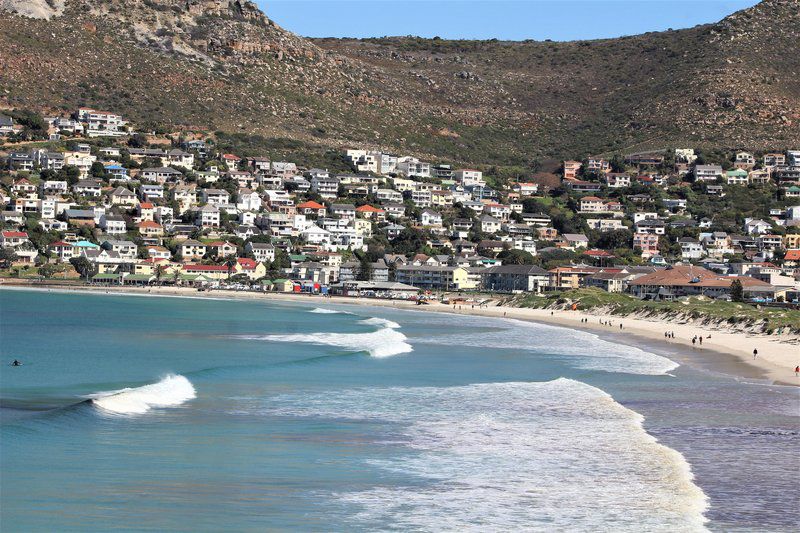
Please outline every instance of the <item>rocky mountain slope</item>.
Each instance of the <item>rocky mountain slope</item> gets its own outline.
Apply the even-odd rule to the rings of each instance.
[[[335,147],[358,144],[463,162],[524,165],[535,159],[655,147],[710,144],[757,149],[800,145],[800,40],[800,1],[768,0],[711,25],[617,39],[559,43],[547,42],[457,41],[410,38],[308,40],[278,27],[249,0],[0,0],[0,73],[0,105],[70,110],[82,104],[118,110],[140,123],[190,130],[222,131],[293,139],[308,144]]]

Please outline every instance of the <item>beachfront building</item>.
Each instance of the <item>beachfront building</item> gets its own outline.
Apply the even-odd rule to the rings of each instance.
[[[470,274],[466,268],[451,266],[425,265],[403,265],[396,268],[395,277],[397,282],[428,290],[473,290],[478,288],[478,281]]]
[[[547,271],[537,266],[529,265],[501,265],[487,268],[481,272],[482,280],[482,287],[486,290],[515,293],[520,292],[529,292],[540,293],[549,287],[550,275]]]
[[[768,283],[746,276],[723,276],[702,267],[690,265],[676,265],[670,268],[661,270],[640,277],[629,283],[631,294],[639,298],[657,300],[671,300],[682,296],[701,295],[717,298],[729,296],[731,285],[734,280],[739,280],[742,284],[746,296],[760,296],[769,297],[775,294],[775,288]]]

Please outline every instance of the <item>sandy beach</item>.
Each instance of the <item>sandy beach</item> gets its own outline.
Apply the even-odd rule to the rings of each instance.
[[[620,343],[668,353],[680,363],[688,363],[712,371],[747,378],[760,378],[779,384],[800,386],[800,378],[795,375],[794,369],[800,362],[800,337],[791,334],[775,335],[757,335],[698,325],[613,316],[602,316],[580,311],[561,311],[495,306],[474,307],[468,304],[448,305],[436,302],[420,305],[410,301],[344,297],[333,297],[303,294],[245,292],[218,290],[203,292],[187,287],[115,287],[29,283],[5,279],[0,288],[11,289],[16,288],[126,294],[249,300],[273,300],[311,303],[316,305],[335,304],[387,307],[424,312],[437,312],[522,320],[588,331],[610,338]],[[702,344],[691,342],[695,336],[703,337]],[[674,332],[674,338],[665,339],[665,332]],[[754,358],[753,349],[758,350],[758,356]]]

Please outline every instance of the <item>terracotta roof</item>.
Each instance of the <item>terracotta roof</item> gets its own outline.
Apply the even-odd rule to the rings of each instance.
[[[631,285],[660,286],[675,286],[728,287],[737,278],[744,287],[769,287],[768,283],[746,276],[733,277],[723,276],[699,266],[676,265],[671,268],[657,271],[639,278],[631,282]]]
[[[6,238],[27,238],[28,234],[26,232],[14,231],[2,231],[2,236]]]
[[[588,250],[583,253],[583,255],[600,258],[610,258],[615,256],[609,252],[604,250],[594,249],[592,250]]]
[[[161,228],[161,225],[153,221],[143,221],[137,226],[140,228]]]
[[[785,262],[787,260],[796,261],[800,260],[800,249],[788,249],[785,254],[784,258]]]
[[[307,201],[295,206],[299,209],[322,209],[325,207],[324,206],[314,201]]]
[[[142,202],[138,205],[140,205],[140,209],[152,209],[154,208],[154,204],[150,202]]]
[[[364,205],[359,207],[355,210],[358,212],[369,212],[378,213],[385,212],[381,209],[377,208],[370,205]]]
[[[204,265],[188,264],[183,266],[183,270],[207,271],[210,272],[228,272],[228,267],[224,265]]]
[[[258,263],[254,260],[249,258],[238,258],[237,263],[244,268],[249,269],[254,269],[256,268]]]

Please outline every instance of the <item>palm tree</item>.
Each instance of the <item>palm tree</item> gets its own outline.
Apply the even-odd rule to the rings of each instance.
[[[236,264],[238,263],[236,261],[231,255],[225,263],[226,268],[227,266],[227,270],[228,278],[232,277],[231,276],[231,272]]]

